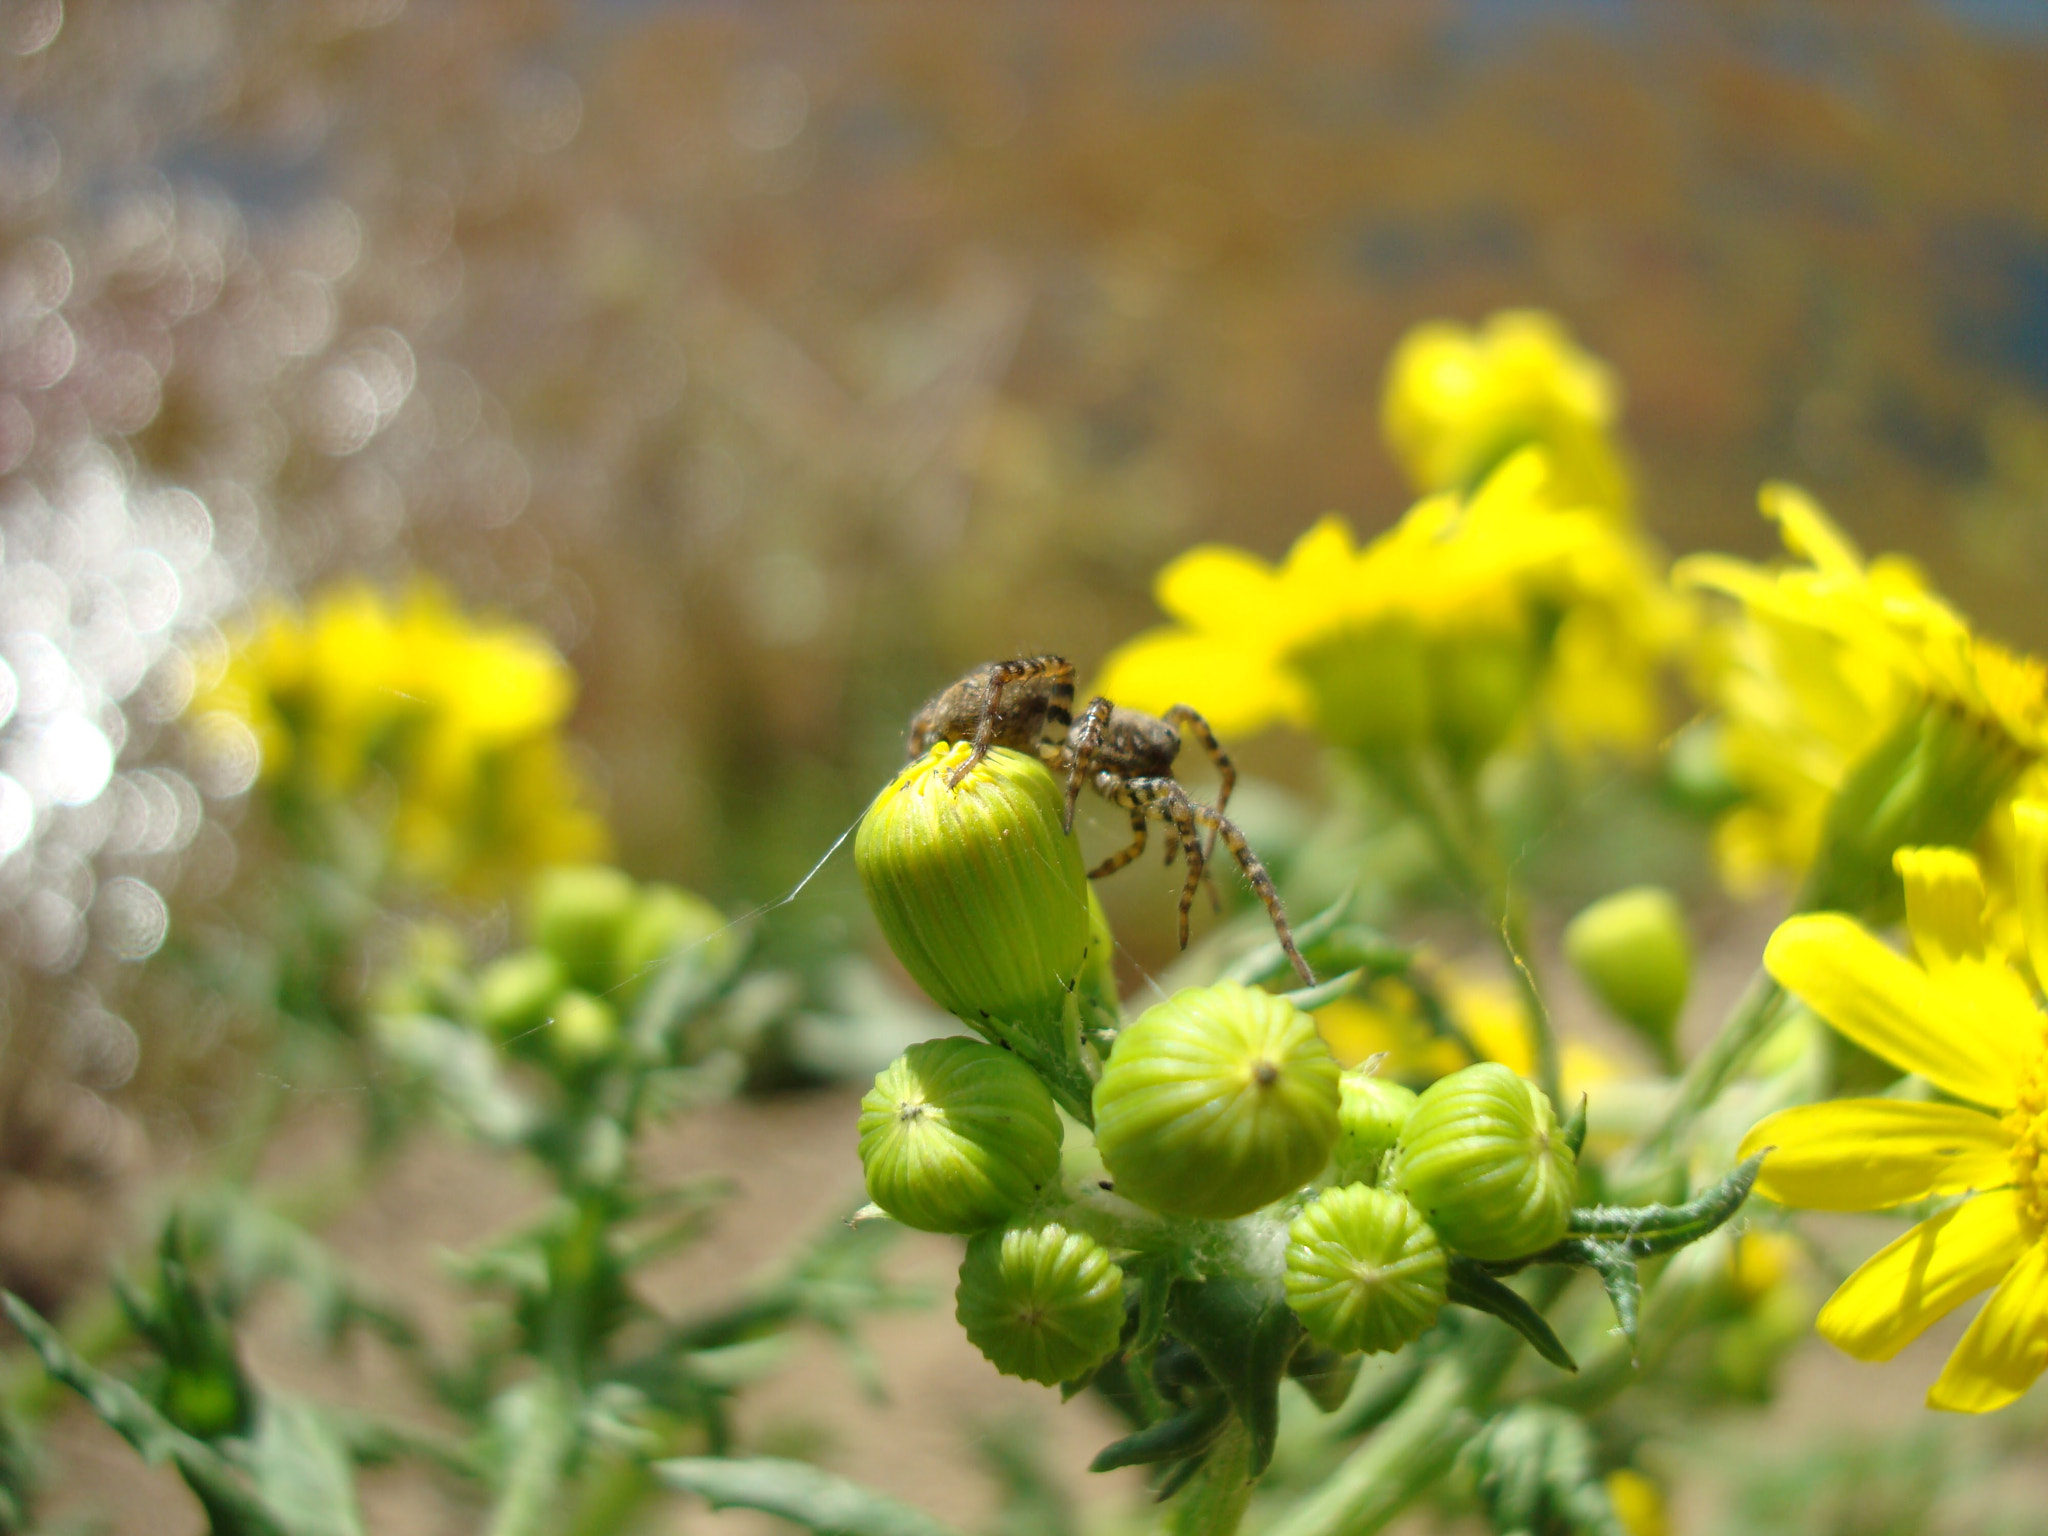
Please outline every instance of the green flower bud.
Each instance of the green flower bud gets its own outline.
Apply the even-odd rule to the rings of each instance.
[[[1117,1350],[1124,1321],[1123,1276],[1101,1245],[1088,1236],[1053,1222],[982,1233],[969,1242],[956,1293],[956,1317],[968,1338],[1001,1373],[1049,1385],[1073,1380],[1090,1372]]]
[[[1399,1137],[1387,1184],[1414,1202],[1448,1245],[1481,1260],[1506,1261],[1550,1247],[1566,1234],[1576,1190],[1576,1166],[1548,1099],[1505,1066],[1486,1061],[1451,1074],[1425,1089]]]
[[[681,950],[707,941],[717,943],[728,923],[723,912],[695,894],[668,884],[643,885],[618,937],[615,961],[619,997],[629,1003],[636,999],[665,961]]]
[[[943,1039],[915,1045],[880,1074],[862,1101],[858,1147],[870,1197],[900,1223],[926,1231],[967,1234],[993,1227],[1028,1206],[1059,1175],[1063,1129],[1051,1096],[1035,1074],[1007,1051],[965,1039]]]
[[[1120,1034],[1093,1098],[1098,1146],[1120,1195],[1162,1213],[1220,1219],[1243,1215],[1295,1190],[1324,1167],[1338,1136],[1339,1069],[1308,1015],[1278,996],[1232,982],[1182,990],[1148,1010]]]
[[[637,893],[634,882],[621,870],[601,864],[546,868],[535,878],[530,899],[529,923],[536,940],[562,963],[573,983],[593,992],[604,992],[616,982],[616,958],[621,936],[634,910]]]
[[[584,991],[573,989],[560,993],[554,1004],[552,1023],[545,1036],[551,1053],[559,1064],[572,1068],[586,1067],[607,1058],[618,1044],[619,1032],[616,1012],[607,1002]]]
[[[1690,985],[1691,950],[1683,914],[1672,894],[1658,887],[1639,886],[1607,896],[1582,910],[1564,930],[1564,950],[1569,961],[1613,1016],[1628,1022],[1667,1052]]]
[[[540,1029],[550,1019],[556,999],[569,982],[562,964],[548,951],[536,948],[504,955],[487,966],[478,979],[475,997],[476,1022],[500,1041],[514,1039]]]
[[[1355,1183],[1327,1190],[1290,1223],[1284,1282],[1288,1303],[1315,1340],[1341,1353],[1392,1351],[1416,1338],[1431,1326],[1446,1298],[1447,1262],[1441,1239],[1411,1202],[1390,1192]]]
[[[1344,1072],[1340,1082],[1339,1135],[1330,1179],[1336,1184],[1376,1184],[1386,1155],[1393,1150],[1401,1130],[1418,1102],[1417,1093],[1399,1083],[1378,1076],[1362,1065]]]
[[[1042,1041],[1060,1037],[1067,1000],[1088,955],[1090,933],[1088,886],[1077,840],[1062,831],[1063,794],[1043,763],[1015,751],[995,747],[954,789],[947,778],[969,754],[969,745],[941,743],[896,776],[870,806],[856,837],[855,859],[864,892],[888,943],[907,971],[933,999],[983,1033],[1002,1038],[1016,1030]]]

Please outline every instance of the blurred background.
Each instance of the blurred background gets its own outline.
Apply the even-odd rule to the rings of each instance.
[[[431,571],[464,602],[544,628],[582,677],[573,731],[631,873],[683,882],[736,911],[784,894],[849,824],[895,761],[914,705],[978,661],[1052,648],[1090,668],[1155,617],[1149,580],[1173,553],[1212,538],[1276,557],[1323,510],[1377,531],[1407,504],[1377,427],[1381,368],[1417,321],[1546,307],[1623,380],[1643,519],[1668,550],[1770,548],[1754,495],[1766,477],[1803,481],[1866,545],[1908,552],[1994,636],[2048,648],[2048,11],[2021,0],[1678,7],[1484,0],[1387,6],[745,6],[507,0],[10,0],[0,11],[0,1002],[0,1269],[51,1305],[96,1271],[121,1190],[207,1141],[248,1079],[233,1008],[144,960],[249,876],[232,773],[185,756],[171,727],[194,689],[191,648],[262,593]],[[844,862],[763,930],[767,951],[798,973],[866,931]],[[1314,783],[1304,743],[1276,736],[1239,754],[1272,780]],[[1170,953],[1170,913],[1119,918],[1141,959]]]

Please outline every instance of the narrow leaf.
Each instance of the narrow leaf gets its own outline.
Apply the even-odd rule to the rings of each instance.
[[[1261,1476],[1270,1462],[1278,1435],[1278,1392],[1287,1364],[1303,1333],[1279,1288],[1235,1279],[1211,1279],[1174,1285],[1169,1303],[1169,1320],[1173,1333],[1193,1349],[1228,1398],[1250,1437],[1250,1475]]]
[[[1450,1260],[1447,1293],[1449,1301],[1491,1314],[1517,1329],[1544,1360],[1576,1374],[1578,1366],[1543,1317],[1525,1299],[1465,1254],[1452,1254]]]
[[[1573,1236],[1618,1239],[1631,1256],[1639,1258],[1674,1251],[1713,1232],[1739,1210],[1754,1184],[1765,1154],[1760,1152],[1739,1165],[1727,1177],[1686,1203],[1678,1206],[1604,1207],[1581,1208],[1573,1213],[1570,1231]]]
[[[791,1520],[823,1536],[955,1536],[951,1529],[914,1507],[803,1462],[767,1457],[739,1459],[681,1458],[655,1464],[654,1471],[667,1485],[702,1496],[716,1509],[735,1507],[759,1510]]]
[[[1230,1416],[1229,1399],[1219,1395],[1185,1412],[1152,1425],[1105,1447],[1090,1463],[1090,1472],[1104,1472],[1134,1465],[1146,1465],[1181,1459],[1207,1448]]]

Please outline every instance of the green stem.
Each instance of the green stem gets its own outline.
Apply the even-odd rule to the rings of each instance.
[[[488,1536],[537,1536],[552,1526],[558,1514],[563,1481],[576,1438],[575,1393],[568,1383],[551,1374],[536,1379],[526,1388],[523,1414],[504,1462],[507,1474],[488,1528]]]
[[[1250,1471],[1252,1448],[1250,1434],[1234,1414],[1211,1448],[1202,1469],[1186,1489],[1168,1506],[1162,1527],[1167,1536],[1234,1536],[1241,1522],[1256,1482]]]
[[[1477,1426],[1465,1403],[1470,1385],[1466,1366],[1453,1356],[1433,1363],[1399,1410],[1353,1452],[1308,1496],[1289,1509],[1264,1536],[1364,1536],[1382,1529],[1448,1470],[1461,1447]]]
[[[1701,1114],[1713,1103],[1749,1062],[1784,1014],[1788,995],[1766,972],[1759,970],[1714,1039],[1688,1066],[1662,1123],[1645,1144],[1644,1153],[1649,1158],[1672,1151]]]

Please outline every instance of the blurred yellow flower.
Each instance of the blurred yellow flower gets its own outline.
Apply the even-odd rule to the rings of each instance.
[[[248,728],[261,754],[260,777],[287,810],[304,803],[334,802],[388,786],[390,829],[399,864],[416,879],[482,886],[545,864],[599,856],[609,842],[588,788],[567,757],[559,729],[575,698],[575,676],[542,635],[527,626],[466,615],[438,585],[418,580],[397,600],[357,581],[321,593],[302,615],[275,599],[262,603],[250,621],[197,660],[202,681],[189,709],[197,728],[223,716]]]
[[[1553,465],[1559,497],[1566,503],[1625,517],[1630,505],[1629,479],[1611,435],[1618,411],[1620,388],[1607,366],[1575,345],[1563,324],[1544,312],[1519,310],[1496,313],[1476,329],[1445,322],[1424,323],[1406,334],[1390,359],[1383,390],[1382,427],[1389,446],[1418,492],[1471,491],[1514,452],[1531,445],[1544,449]]]
[[[1463,766],[1478,762],[1536,712],[1565,747],[1646,746],[1657,733],[1656,663],[1673,638],[1673,612],[1646,551],[1633,537],[1593,512],[1557,503],[1544,457],[1532,450],[1503,463],[1469,499],[1448,493],[1421,500],[1392,530],[1361,548],[1342,518],[1327,515],[1298,540],[1277,569],[1240,549],[1206,545],[1186,552],[1159,573],[1157,601],[1178,622],[1135,637],[1109,657],[1099,688],[1122,703],[1148,711],[1189,703],[1225,734],[1244,735],[1283,722],[1311,727],[1335,744],[1371,751],[1435,741]]]
[[[1903,1072],[1917,1074],[1961,1104],[1884,1098],[1843,1100],[1782,1110],[1751,1129],[1740,1150],[1744,1158],[1770,1148],[1756,1188],[1769,1199],[1810,1210],[1869,1211],[1960,1195],[1964,1198],[1914,1227],[1858,1268],[1825,1305],[1816,1324],[1822,1335],[1858,1360],[1888,1361],[1935,1321],[1983,1290],[1996,1287],[1928,1393],[1928,1406],[1972,1413],[2000,1409],[2024,1393],[2048,1365],[2048,1024],[2028,983],[1989,943],[1982,878],[1975,860],[1957,849],[1902,849],[1897,856],[1916,959],[1904,958],[1850,918],[1834,912],[1794,917],[1775,932],[1764,955],[1769,972],[1839,1032]],[[2021,915],[2035,963],[2048,958],[2048,803],[2017,805]]]
[[[1795,563],[1774,571],[1715,554],[1686,558],[1673,571],[1678,585],[1725,594],[1740,606],[1708,635],[1702,652],[1701,691],[1719,711],[1722,762],[1746,799],[1716,827],[1717,853],[1726,879],[1739,893],[1754,893],[1775,870],[1810,876],[1804,905],[1864,910],[1863,885],[1887,880],[1891,850],[1907,842],[1971,842],[1993,804],[2048,743],[2043,668],[1974,636],[1964,620],[1929,590],[1909,563],[1890,556],[1867,562],[1812,500],[1792,486],[1772,484],[1759,497],[1764,514],[1776,522]]]
[[[1662,1489],[1647,1476],[1630,1468],[1618,1468],[1606,1474],[1605,1488],[1621,1530],[1628,1536],[1670,1536],[1671,1526]]]
[[[1415,989],[1397,978],[1382,978],[1366,989],[1323,1006],[1314,1013],[1318,1029],[1337,1060],[1347,1068],[1375,1055],[1385,1055],[1381,1074],[1408,1084],[1426,1084],[1479,1060],[1497,1061],[1533,1082],[1536,1076],[1536,1057],[1524,1003],[1518,991],[1505,983],[1469,977],[1441,968],[1435,978],[1447,1018],[1457,1036],[1433,1026]],[[1567,1039],[1562,1044],[1562,1073],[1568,1097],[1622,1075],[1620,1064],[1582,1041]]]

